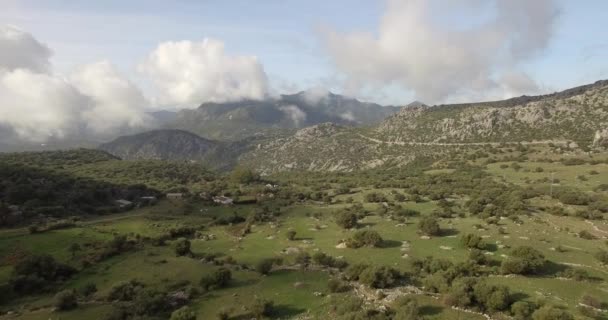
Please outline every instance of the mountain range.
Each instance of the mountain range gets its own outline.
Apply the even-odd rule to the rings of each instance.
[[[307,102],[304,93],[285,96],[271,103],[250,101],[222,104],[205,104],[195,110],[185,110],[178,113],[172,125],[203,135],[205,138],[189,132],[170,129],[120,138],[112,142],[102,145],[102,149],[125,159],[140,158],[172,159],[200,161],[217,168],[229,168],[238,162],[255,168],[264,174],[287,170],[312,170],[349,171],[387,166],[400,166],[421,157],[435,156],[461,148],[508,143],[539,144],[563,144],[582,149],[608,147],[608,81],[599,81],[595,83],[543,96],[524,96],[500,101],[430,106],[417,102],[400,109],[364,103],[330,94],[317,105]],[[296,118],[280,108],[288,105],[306,113],[306,117]],[[218,139],[208,140],[210,136]]]

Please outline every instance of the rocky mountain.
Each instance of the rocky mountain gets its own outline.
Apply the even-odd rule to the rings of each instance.
[[[128,160],[137,159],[147,159],[181,161],[195,161],[204,163],[216,169],[221,169],[233,167],[240,154],[246,150],[250,144],[250,141],[234,142],[220,142],[206,139],[189,132],[181,130],[165,129],[163,130],[155,130],[133,135],[120,137],[111,142],[100,145],[99,149],[103,150],[122,159]]]
[[[287,170],[349,171],[382,167],[397,167],[425,157],[436,157],[448,152],[466,152],[467,148],[478,148],[503,143],[568,144],[583,148],[608,147],[608,81],[600,81],[596,83],[548,95],[530,97],[526,96],[501,101],[431,106],[415,102],[375,125],[353,126],[354,122],[337,115],[346,110],[358,110],[358,119],[372,120],[379,116],[365,113],[379,107],[374,106],[342,107],[336,102],[345,99],[339,96],[327,97],[336,101],[326,103],[326,110],[316,105],[304,105],[302,94],[281,97],[281,101],[307,114],[296,127],[296,118],[286,118],[286,112],[276,108],[283,105],[252,101],[218,105],[208,104],[192,112],[190,120],[193,125],[199,121],[204,124],[200,130],[234,138],[249,134],[254,136],[235,142],[221,142],[205,139],[188,132],[177,130],[164,130],[122,138],[100,147],[122,158],[182,159],[203,161],[219,168],[229,168],[238,162],[255,168],[265,174]],[[272,128],[284,128],[281,134],[268,135]],[[336,121],[307,125],[322,120],[326,116]],[[186,115],[182,111],[177,119]]]
[[[548,95],[529,97],[525,96],[501,101],[434,106],[430,107],[420,103],[404,108],[378,125],[364,128],[351,128],[325,124],[299,130],[294,135],[273,140],[261,145],[242,156],[241,161],[266,173],[287,170],[317,170],[348,171],[386,166],[399,166],[421,157],[435,157],[447,152],[458,152],[468,148],[475,148],[502,143],[549,143],[574,145],[585,148],[608,147],[608,81],[600,81],[595,83]]]
[[[350,126],[375,124],[398,111],[398,107],[385,107],[377,104],[363,102],[343,96],[325,92],[320,94],[307,91],[291,95],[281,95],[280,97],[259,101],[254,100],[223,103],[204,103],[199,108],[192,110],[182,110],[177,113],[174,120],[167,123],[165,127],[190,131],[210,139],[235,141],[255,135],[273,133],[301,128],[327,122]]]

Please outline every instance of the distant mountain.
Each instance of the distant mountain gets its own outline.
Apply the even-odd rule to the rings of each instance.
[[[206,138],[218,140],[238,140],[259,134],[302,128],[320,123],[331,122],[351,126],[376,124],[400,109],[396,107],[386,107],[373,103],[368,103],[332,93],[315,94],[309,91],[305,91],[295,94],[282,96],[259,101],[253,100],[223,103],[204,103],[199,108],[192,110],[182,110],[178,112],[174,120],[164,125],[168,128],[187,130]]]
[[[141,159],[171,160],[174,161],[194,161],[206,164],[210,167],[218,169],[230,168],[238,158],[238,155],[246,150],[249,144],[248,142],[237,142],[233,143],[208,140],[190,132],[179,130],[166,129],[164,130],[155,130],[133,135],[120,137],[111,142],[100,145],[98,148],[122,159],[128,160]]]
[[[584,148],[608,148],[608,81],[600,81],[593,84],[579,87],[548,95],[530,97],[525,96],[499,101],[434,106],[430,107],[420,103],[410,105],[375,126],[361,128],[337,126],[332,124],[323,124],[299,130],[295,134],[271,140],[241,156],[241,161],[246,165],[258,168],[263,174],[287,170],[349,171],[382,167],[400,166],[421,157],[436,157],[448,152],[465,152],[463,148],[476,148],[504,143],[526,143],[566,145]]]

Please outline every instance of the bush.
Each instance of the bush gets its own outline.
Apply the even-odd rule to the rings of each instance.
[[[191,245],[190,241],[184,238],[181,238],[176,241],[175,246],[175,252],[177,256],[182,256],[191,255]]]
[[[10,284],[13,290],[18,293],[28,293],[39,292],[45,289],[53,283],[67,279],[77,272],[76,269],[64,264],[58,263],[51,255],[30,255],[20,261],[15,265],[13,273],[10,280]]]
[[[394,286],[400,278],[400,275],[398,271],[392,268],[382,266],[380,267],[371,267],[367,268],[360,273],[359,280],[360,282],[372,288],[386,288]]]
[[[420,220],[418,227],[418,230],[423,234],[429,236],[435,236],[440,234],[441,230],[438,222],[436,218],[430,217],[425,217]]]
[[[524,301],[517,301],[511,305],[511,313],[516,320],[525,320],[530,319],[530,317],[534,311],[536,307],[532,304],[528,302]]]
[[[260,178],[258,174],[251,169],[242,167],[237,167],[232,171],[231,176],[232,180],[238,183],[247,184],[249,184],[260,180]]]
[[[72,290],[64,290],[57,293],[54,298],[54,305],[56,309],[61,311],[73,309],[77,307],[77,300],[76,293]]]
[[[84,297],[89,297],[95,293],[97,292],[97,288],[95,284],[93,283],[89,283],[85,285],[79,290],[81,295]]]
[[[134,300],[137,293],[143,288],[143,284],[135,280],[126,281],[115,283],[110,289],[107,296],[107,300],[112,301],[130,301]]]
[[[296,232],[297,231],[289,230],[286,234],[288,240],[292,241],[295,240]]]
[[[255,266],[255,270],[259,273],[263,275],[265,275],[269,274],[272,269],[273,265],[274,265],[275,259],[271,258],[267,258],[258,262]]]
[[[302,268],[306,268],[310,263],[311,258],[309,254],[307,252],[303,251],[301,252],[299,252],[295,257],[295,263],[300,265]]]
[[[202,277],[199,283],[203,289],[207,291],[213,289],[226,287],[232,279],[232,274],[230,270],[226,268],[221,267],[213,272],[212,274],[208,275]]]
[[[349,291],[352,288],[346,283],[338,279],[330,279],[328,282],[328,290],[332,293],[340,293]]]
[[[356,232],[351,238],[347,240],[346,245],[351,248],[359,248],[365,246],[372,247],[376,247],[380,245],[383,241],[382,237],[380,236],[378,232],[371,230],[362,230]]]
[[[420,319],[420,309],[417,300],[412,297],[406,296],[397,298],[393,304],[393,306],[395,309],[395,314],[392,320],[416,320]]]
[[[574,320],[574,317],[568,312],[562,309],[556,307],[550,306],[544,306],[532,313],[532,319],[535,320]]]
[[[251,311],[253,315],[257,318],[267,317],[272,315],[274,307],[274,302],[269,300],[264,299],[256,298],[253,303],[251,307]]]
[[[596,235],[595,237],[593,234],[586,230],[583,230],[579,232],[578,235],[580,238],[588,240],[592,240],[596,239]]]
[[[189,307],[185,306],[184,306],[172,312],[171,315],[170,320],[196,320],[196,315]]]
[[[595,255],[594,254],[595,258],[603,264],[606,265],[608,265],[608,251],[604,250],[599,250]]]
[[[476,249],[483,250],[486,248],[486,244],[480,236],[473,234],[467,234],[461,237],[461,244],[467,248],[472,249]]]
[[[540,272],[546,263],[544,255],[534,248],[527,246],[522,246],[511,250],[509,259],[503,261],[501,268],[503,274],[532,274]]]
[[[337,214],[336,219],[336,224],[341,227],[345,229],[349,229],[354,228],[357,226],[357,217],[354,213],[346,211],[342,211]]]

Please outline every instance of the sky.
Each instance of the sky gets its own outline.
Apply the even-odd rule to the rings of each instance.
[[[404,105],[416,99],[429,104],[500,99],[525,94],[547,93],[608,78],[608,1],[598,0],[571,1],[567,0],[334,0],[330,1],[260,0],[106,0],[102,1],[66,0],[0,0],[0,99],[16,103],[0,106],[0,123],[14,128],[21,135],[41,138],[82,129],[104,131],[116,126],[137,125],[146,121],[143,111],[165,109],[194,108],[206,101],[226,101],[254,99],[311,89],[328,90],[383,104]],[[53,105],[42,111],[31,105],[40,101],[53,101]],[[22,117],[13,115],[15,107],[29,111],[37,116]],[[38,86],[39,94],[19,90],[21,85]],[[111,110],[114,115],[90,124]],[[78,113],[69,120],[64,114]]]

